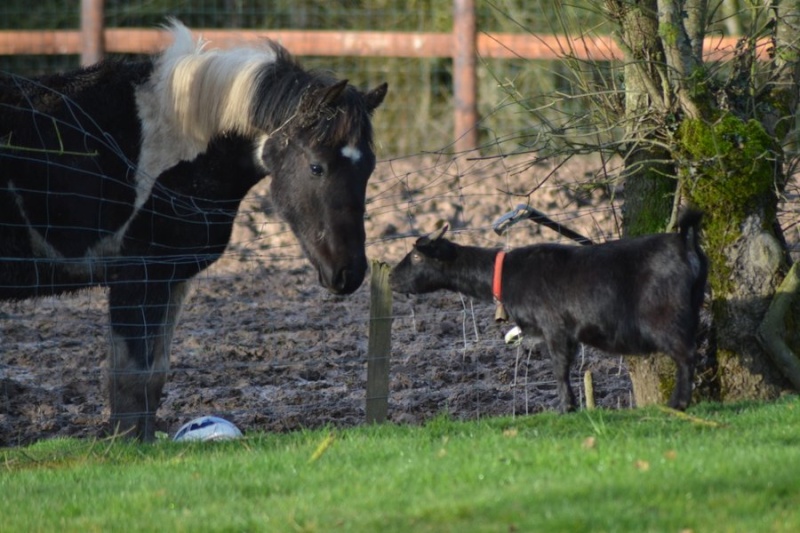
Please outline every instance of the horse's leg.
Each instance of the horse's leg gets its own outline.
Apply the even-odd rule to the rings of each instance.
[[[172,337],[180,310],[188,290],[188,282],[138,281],[112,285],[109,294],[109,303],[111,323],[111,348],[108,379],[112,431],[134,437],[144,441],[152,441],[155,437],[155,415],[160,402],[169,367],[169,354]]]

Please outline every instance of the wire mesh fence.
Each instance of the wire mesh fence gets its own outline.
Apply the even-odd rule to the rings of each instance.
[[[173,430],[188,419],[211,412],[231,418],[244,429],[283,430],[326,424],[347,425],[363,423],[365,396],[365,360],[369,319],[368,286],[346,299],[330,296],[319,285],[288,225],[269,216],[266,183],[254,189],[239,212],[230,246],[219,262],[198,276],[176,331],[165,398],[159,412],[161,430]],[[492,307],[445,294],[416,298],[397,297],[394,306],[393,354],[391,364],[390,421],[421,422],[446,411],[461,419],[496,414],[530,414],[555,405],[555,384],[546,361],[530,346],[508,347],[502,341],[504,329],[494,324]],[[3,304],[3,363],[5,399],[4,432],[7,445],[46,435],[93,435],[109,415],[105,392],[109,330],[105,290],[95,289],[67,298],[50,298]],[[442,215],[450,221],[459,242],[495,246],[552,240],[556,236],[534,225],[518,226],[502,239],[491,232],[491,221],[517,201],[505,191],[527,191],[531,184],[526,161],[418,157],[381,161],[369,184],[366,228],[368,256],[395,263],[409,250],[409,236],[428,231]],[[591,163],[565,168],[543,168],[535,203],[566,224],[602,241],[613,229],[613,206],[604,192],[572,190],[574,176],[590,171]],[[592,369],[596,375],[599,405],[614,407],[631,405],[626,373],[619,358],[602,358],[591,352],[572,378],[578,387],[583,369]]]
[[[230,418],[244,429],[274,431],[326,425],[353,425],[363,423],[369,300],[366,285],[349,297],[332,296],[319,287],[315,274],[287,223],[276,218],[265,182],[253,188],[238,211],[231,240],[220,260],[196,277],[173,338],[168,381],[159,414],[159,430],[172,431],[194,416],[214,413]],[[326,68],[364,88],[389,80],[391,96],[374,116],[379,163],[368,185],[365,223],[368,257],[395,263],[410,250],[413,237],[430,231],[439,219],[447,220],[458,243],[509,247],[562,239],[536,224],[519,224],[501,238],[491,230],[494,219],[526,201],[598,242],[618,237],[618,189],[614,181],[596,179],[610,163],[588,156],[562,164],[537,162],[534,153],[500,158],[493,153],[526,152],[518,137],[530,133],[522,112],[497,85],[507,82],[520,94],[536,80],[542,88],[556,86],[560,77],[551,65],[512,60],[481,63],[485,152],[450,155],[443,149],[451,141],[450,99],[452,70],[448,59],[307,58],[300,59],[305,66]],[[529,343],[511,347],[502,340],[506,327],[493,323],[493,307],[450,293],[410,298],[400,295],[395,298],[390,393],[390,421],[418,423],[444,412],[460,418],[533,413],[556,406],[555,383],[547,361]],[[107,290],[96,288],[68,296],[0,303],[0,445],[11,445],[55,435],[94,435],[109,415],[105,377],[110,340]],[[273,2],[266,8],[259,3],[233,0],[214,2],[106,2],[109,26],[158,25],[170,14],[200,27],[357,28],[438,31],[449,29],[449,14],[424,3],[376,2],[368,10],[359,2]],[[622,360],[585,349],[572,375],[573,386],[580,391],[585,369],[594,372],[598,406],[623,407],[632,404],[629,379]],[[37,18],[18,1],[0,7],[6,27],[72,28],[78,25],[77,2],[54,2]],[[2,57],[0,69],[27,76],[77,67],[78,57]],[[794,247],[798,240],[798,187],[793,181],[782,205],[781,220]],[[484,25],[501,27],[493,10],[483,6]]]
[[[142,2],[105,2],[103,20],[106,28],[156,28],[164,24],[168,17],[176,17],[192,28],[258,30],[267,36],[277,30],[319,30],[393,32],[424,32],[448,36],[453,30],[452,4],[445,2],[384,0],[366,3],[357,1],[331,3],[314,0],[264,2],[250,1],[187,1],[162,0]],[[304,66],[329,70],[361,87],[373,86],[384,81],[390,84],[390,98],[376,119],[376,127],[380,132],[378,150],[385,157],[452,149],[454,124],[453,109],[454,67],[451,57],[364,57],[302,56]],[[480,121],[478,128],[480,143],[491,146],[499,136],[528,130],[525,113],[520,113],[519,100],[543,94],[557,85],[564,76],[556,61],[531,61],[519,58],[500,60],[478,57],[477,67]],[[19,0],[12,0],[0,6],[0,30],[77,30],[80,26],[80,1],[44,2],[32,7]],[[553,33],[552,17],[545,1],[538,9],[522,9],[523,2],[477,2],[477,20],[481,32],[509,32],[526,36],[534,32]],[[79,66],[79,55],[0,55],[0,70],[22,75],[33,75],[66,70]],[[108,53],[111,59],[137,59],[131,54]],[[548,15],[545,19],[537,15],[537,11]],[[493,42],[501,50],[504,42]],[[543,38],[534,35],[533,42]]]

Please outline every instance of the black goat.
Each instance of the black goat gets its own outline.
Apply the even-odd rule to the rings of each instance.
[[[457,245],[442,237],[448,226],[417,240],[413,250],[392,270],[391,285],[394,292],[418,294],[442,290],[456,291],[480,300],[499,300],[526,337],[543,339],[549,351],[557,383],[561,412],[575,409],[575,397],[568,380],[570,367],[580,342],[616,354],[648,354],[658,352],[671,356],[677,366],[677,375],[669,406],[683,411],[691,401],[696,335],[708,269],[707,259],[700,247],[698,233],[702,213],[688,210],[679,221],[680,233],[658,234],[588,246],[546,244],[523,247],[505,253],[500,250]]]

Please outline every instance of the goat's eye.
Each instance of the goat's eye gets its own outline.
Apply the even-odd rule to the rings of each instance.
[[[423,258],[421,254],[419,252],[416,252],[412,253],[411,258],[412,263],[418,263],[422,262]]]
[[[324,167],[320,164],[310,164],[310,170],[312,175],[316,177],[322,176],[324,172]]]

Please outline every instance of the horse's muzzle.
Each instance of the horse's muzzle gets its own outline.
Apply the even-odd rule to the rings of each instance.
[[[333,270],[329,270],[322,268],[319,269],[319,278],[320,284],[332,293],[338,295],[347,295],[356,291],[361,285],[364,279],[366,273],[367,267],[366,259],[351,265]]]

